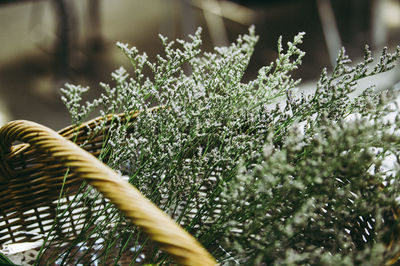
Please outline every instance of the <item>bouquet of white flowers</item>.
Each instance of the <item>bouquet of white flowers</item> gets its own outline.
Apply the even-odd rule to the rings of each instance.
[[[400,54],[400,47],[393,54],[384,49],[376,65],[367,46],[364,61],[354,65],[342,49],[339,53],[336,66],[330,74],[324,69],[312,95],[297,94],[296,89],[301,81],[292,79],[289,73],[299,67],[304,54],[298,47],[302,43],[303,33],[298,34],[285,48],[280,38],[278,42],[278,57],[275,62],[260,69],[255,80],[244,82],[243,77],[258,38],[252,26],[248,34],[240,37],[228,47],[218,47],[212,52],[201,52],[200,29],[188,41],[176,40],[177,45],[160,36],[166,53],[153,63],[143,54],[125,44],[117,43],[132,63],[132,72],[121,67],[112,74],[116,85],[100,84],[105,90],[101,97],[90,102],[82,103],[81,96],[88,88],[67,84],[63,90],[63,100],[71,114],[73,123],[82,123],[92,111],[99,111],[101,116],[114,116],[113,122],[100,156],[110,166],[122,174],[143,193],[193,235],[214,255],[221,264],[311,265],[351,265],[366,262],[375,265],[396,261],[400,250],[397,246],[399,227],[399,166],[400,144],[398,109],[392,92],[375,93],[371,87],[363,89],[356,97],[348,97],[355,91],[358,80],[392,69]],[[134,237],[140,233],[137,229],[126,225],[117,210],[107,211],[110,221],[121,226],[121,237],[105,243],[110,245],[129,236]],[[133,124],[120,119],[119,113],[140,112]],[[149,263],[167,262],[169,258],[157,252],[147,258]],[[386,158],[395,158],[391,169],[383,167]],[[86,238],[104,229],[100,227],[93,231],[83,231]],[[87,134],[98,132],[104,125],[100,123]],[[395,121],[386,121],[389,113],[395,114]],[[137,246],[145,246],[146,240],[141,239]],[[158,105],[158,111],[148,111]]]

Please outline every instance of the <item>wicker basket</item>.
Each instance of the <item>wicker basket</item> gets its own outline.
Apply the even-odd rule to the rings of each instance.
[[[7,245],[17,243],[42,243],[43,237],[48,235],[50,229],[58,228],[53,238],[64,241],[74,238],[78,233],[80,226],[84,221],[83,217],[94,211],[84,206],[73,208],[74,212],[68,210],[61,225],[56,209],[66,209],[72,198],[79,192],[83,180],[99,191],[105,197],[96,205],[104,205],[107,201],[111,201],[128,218],[152,239],[159,246],[173,257],[175,262],[186,265],[216,265],[215,259],[190,235],[147,199],[134,187],[122,179],[119,175],[97,159],[106,138],[108,130],[113,118],[111,116],[106,118],[98,118],[78,126],[71,126],[62,130],[57,133],[41,125],[27,121],[16,121],[8,123],[0,129],[0,243],[3,248]],[[89,129],[102,122],[103,130],[95,134],[88,134]],[[126,116],[121,115],[120,119],[133,122],[138,114]],[[119,254],[119,264],[123,264],[124,254]],[[60,201],[60,189],[65,193]],[[36,253],[31,253],[31,259],[35,259]],[[38,250],[40,245],[32,246]],[[22,263],[31,263],[27,261]],[[80,262],[84,264],[89,262]]]
[[[44,238],[53,232],[53,243],[57,244],[51,252],[61,252],[65,242],[76,238],[80,234],[79,230],[87,215],[96,215],[96,210],[103,208],[111,201],[128,218],[153,240],[143,249],[144,253],[151,253],[160,248],[173,256],[175,262],[185,265],[215,265],[216,261],[196,240],[147,199],[136,189],[98,159],[105,144],[110,126],[114,123],[115,116],[96,118],[82,125],[67,127],[57,133],[41,125],[27,121],[13,121],[0,128],[0,252],[10,247],[17,248],[23,243],[25,247],[16,254],[20,264],[30,265],[35,261]],[[67,206],[73,202],[76,195],[82,194],[82,184],[85,181],[101,192],[104,197],[89,206],[77,206],[68,210]],[[92,262],[93,252],[98,254],[102,250],[80,251],[78,247],[70,253],[78,256],[79,260],[70,259],[70,264],[79,264],[88,265]],[[132,263],[132,253],[128,247],[126,253],[107,256],[112,259],[103,263],[107,265],[111,264],[128,265]],[[386,248],[393,249],[398,245],[398,228],[396,225]],[[118,120],[124,123],[134,123],[138,113],[128,115],[119,115]],[[388,262],[388,265],[399,263],[400,252]],[[101,125],[102,131],[95,133],[91,132],[97,125]],[[66,210],[61,221],[59,217],[58,209]],[[39,265],[46,264],[50,261],[38,261]],[[398,211],[393,211],[393,216],[396,220]],[[42,260],[47,260],[46,253],[42,257]],[[64,192],[60,198],[60,191]]]

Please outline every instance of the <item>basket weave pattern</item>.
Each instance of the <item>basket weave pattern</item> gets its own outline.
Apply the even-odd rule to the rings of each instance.
[[[182,229],[131,185],[123,179],[111,169],[94,157],[99,155],[106,139],[108,129],[113,118],[109,116],[106,121],[101,117],[79,126],[71,126],[57,133],[36,123],[25,121],[14,121],[0,129],[0,244],[37,241],[47,234],[57,220],[56,208],[59,203],[60,188],[66,193],[62,203],[67,206],[81,186],[83,179],[99,191],[116,206],[135,224],[145,232],[166,251],[174,257],[176,262],[186,265],[216,265],[215,261],[211,256],[192,236]],[[84,206],[77,206],[80,213],[68,213],[69,218],[67,223],[61,224],[57,233],[59,239],[70,239],[77,235],[76,229],[84,221],[75,217],[84,217],[90,210]],[[103,130],[95,134],[88,135],[88,130],[103,121]],[[137,114],[119,117],[124,120],[134,120]],[[99,205],[105,204],[106,200],[102,199]],[[13,145],[16,141],[22,143]]]

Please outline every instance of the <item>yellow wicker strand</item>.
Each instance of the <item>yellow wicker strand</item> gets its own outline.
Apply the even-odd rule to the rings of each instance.
[[[197,241],[150,201],[146,198],[134,187],[123,179],[109,167],[105,165],[92,155],[71,142],[65,139],[53,130],[33,122],[20,120],[11,122],[7,124],[0,129],[0,149],[3,156],[8,153],[13,142],[18,141],[28,143],[33,147],[42,151],[62,162],[73,171],[80,174],[87,182],[97,189],[123,212],[132,222],[138,226],[175,258],[177,262],[183,265],[216,265],[216,261]]]

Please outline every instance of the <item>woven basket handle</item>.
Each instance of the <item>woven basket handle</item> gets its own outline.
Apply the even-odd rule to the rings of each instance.
[[[12,143],[16,141],[27,143],[62,162],[78,175],[85,179],[88,183],[97,189],[131,220],[132,223],[138,226],[151,237],[150,238],[159,243],[164,250],[173,256],[178,263],[184,265],[216,265],[216,262],[210,254],[187,232],[183,229],[149,200],[142,195],[136,188],[124,180],[115,172],[92,155],[82,149],[72,142],[65,139],[60,135],[54,131],[46,127],[30,121],[19,120],[8,123],[0,129],[0,150],[3,154],[7,154],[10,150]]]

